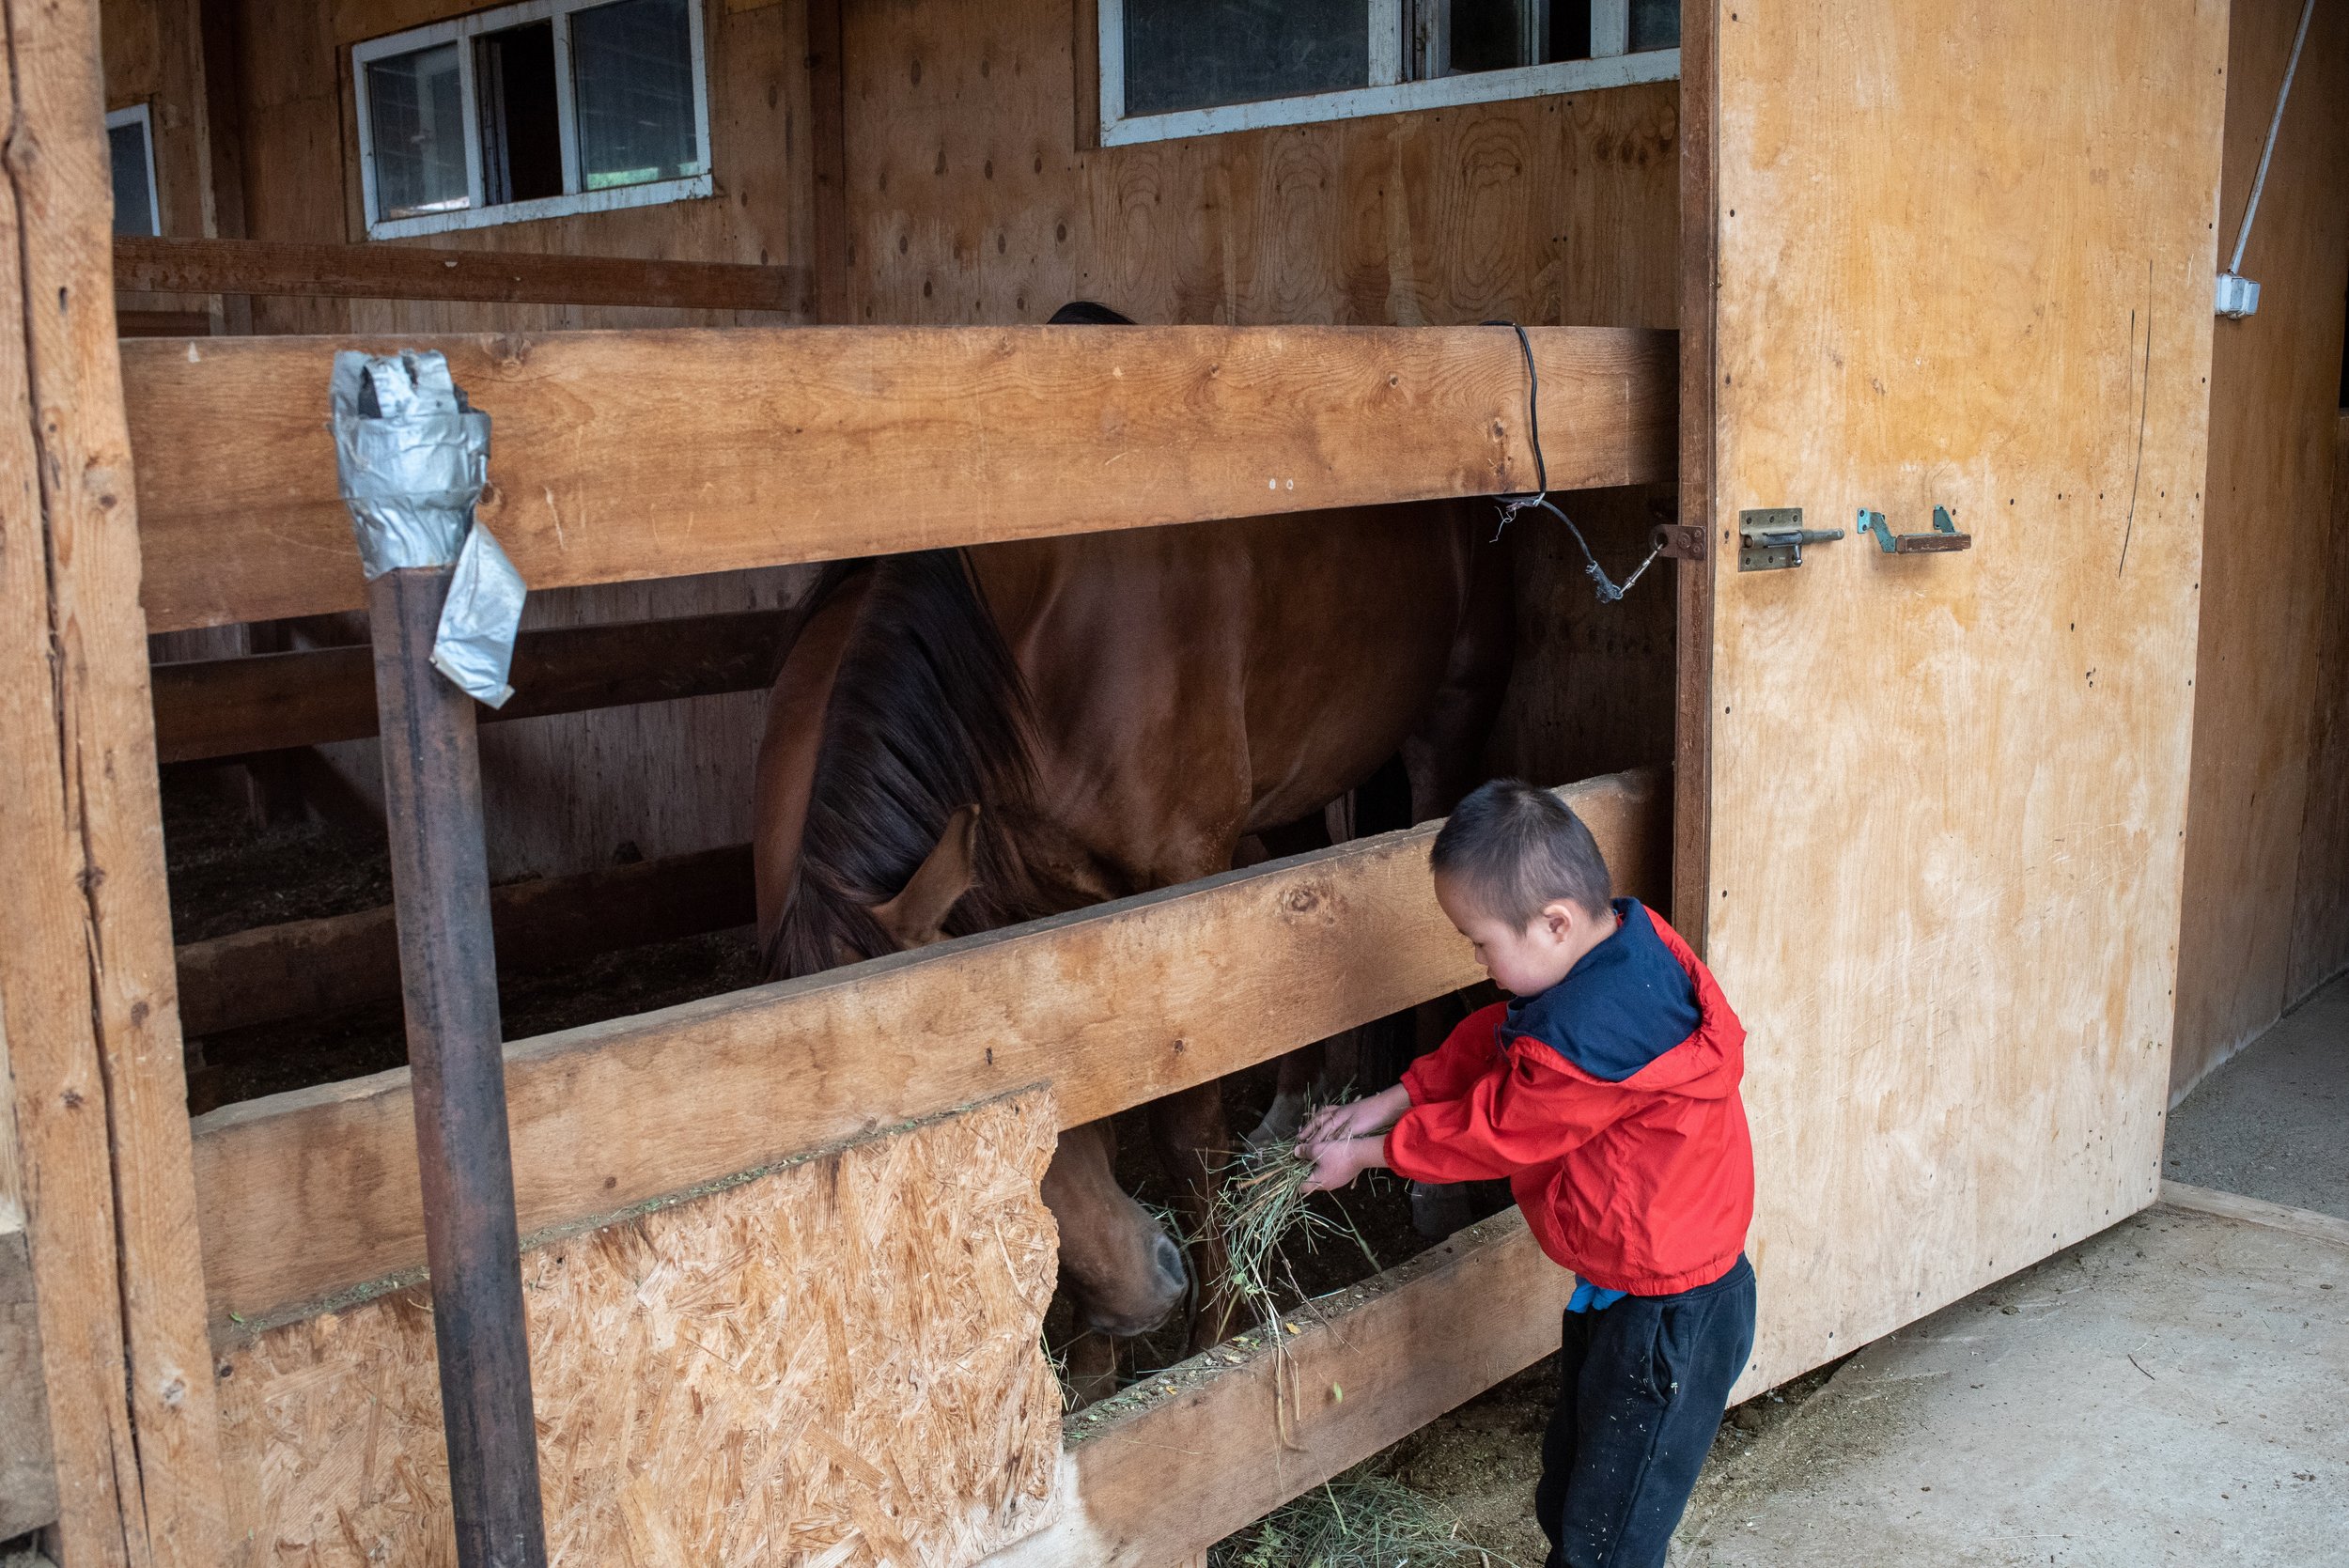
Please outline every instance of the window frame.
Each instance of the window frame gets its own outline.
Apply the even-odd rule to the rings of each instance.
[[[1370,85],[1361,87],[1131,116],[1125,113],[1125,0],[1096,0],[1098,142],[1104,147],[1596,89],[1679,79],[1680,48],[1628,53],[1629,0],[1593,0],[1592,58],[1430,78],[1406,79],[1405,63],[1411,52],[1406,34],[1411,0],[1362,0],[1370,20]]]
[[[395,239],[633,208],[712,196],[714,186],[703,0],[687,0],[696,136],[705,167],[699,174],[592,190],[583,188],[579,163],[569,18],[613,0],[523,0],[514,4],[445,20],[354,44],[349,51],[356,110],[364,210],[369,240]],[[467,208],[389,219],[381,217],[366,66],[375,61],[452,42],[457,43],[467,181]],[[542,21],[552,23],[558,127],[565,191],[563,194],[486,206],[475,50],[471,41],[477,36]]]
[[[157,176],[155,142],[151,106],[145,101],[109,113],[104,116],[104,127],[108,132],[133,124],[140,127],[150,226],[145,237],[160,237],[163,231],[163,216],[161,210]],[[110,135],[109,143],[110,182],[112,151]]]

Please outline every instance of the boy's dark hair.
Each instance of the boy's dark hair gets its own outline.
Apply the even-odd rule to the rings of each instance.
[[[1563,899],[1596,916],[1610,909],[1610,878],[1602,855],[1586,824],[1553,793],[1514,778],[1490,781],[1465,797],[1438,834],[1431,854],[1431,871],[1466,888],[1485,912],[1520,931],[1532,924],[1547,905]]]

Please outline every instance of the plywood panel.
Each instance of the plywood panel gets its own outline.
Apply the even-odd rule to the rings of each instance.
[[[2287,977],[2287,1004],[2297,1001],[2349,965],[2349,412],[2338,417],[2331,519],[2320,565],[2323,576],[2322,607],[2316,629],[2320,668],[2310,704],[2309,753],[2310,780],[2299,846],[2291,962]]]
[[[1060,1390],[1039,1345],[1056,1272],[1056,1233],[1036,1191],[1057,1133],[1050,1092],[1039,1091],[839,1151],[536,1248],[522,1258],[550,1560],[602,1564],[829,1563],[843,1568],[962,1568],[1048,1518],[1060,1442]],[[264,1332],[219,1356],[223,1429],[241,1563],[301,1562],[312,1568],[439,1568],[455,1562],[428,1293],[411,1289]]]
[[[2279,1017],[2293,996],[2289,973],[2303,824],[2311,808],[2310,721],[2319,691],[2317,625],[2324,604],[2332,487],[2345,281],[2349,274],[2349,16],[2340,7],[2316,8],[2242,270],[2263,285],[2260,312],[2247,320],[2217,322],[2210,376],[2210,438],[2188,829],[2171,1075],[2172,1101]],[[2218,207],[2220,251],[2231,254],[2303,8],[2297,0],[2235,0],[2232,7],[2224,176]]]
[[[1762,1278],[1763,1323],[1748,1389],[1801,1372],[2153,1202],[2167,1081],[2190,726],[2227,7],[2213,0],[1758,5],[1716,5],[1718,72],[1714,684],[1709,958],[1746,1023],[1761,1201],[1750,1247]],[[1800,571],[1741,574],[1726,546],[1739,507],[1802,505],[1812,522],[1849,529],[1863,505],[1915,532],[1940,503],[1977,541],[1968,552],[1890,557],[1859,539],[1813,548]]]

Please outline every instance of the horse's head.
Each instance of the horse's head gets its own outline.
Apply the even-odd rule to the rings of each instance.
[[[760,939],[770,979],[794,977],[1010,923],[1029,914],[1009,821],[1028,800],[1027,698],[1018,669],[957,553],[899,557],[827,575],[786,659],[773,690],[758,759],[753,830]],[[1099,1123],[1063,1134],[1041,1189],[1059,1228],[1062,1279],[1086,1327],[1118,1336],[1148,1330],[1182,1303],[1190,1285],[1180,1249],[1113,1178],[1110,1129]]]

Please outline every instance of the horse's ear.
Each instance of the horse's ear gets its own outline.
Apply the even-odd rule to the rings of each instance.
[[[940,940],[942,926],[956,903],[976,884],[975,836],[980,809],[976,803],[961,807],[951,815],[940,839],[900,893],[871,910],[873,917],[904,951]]]

